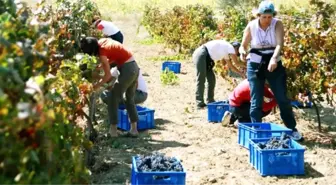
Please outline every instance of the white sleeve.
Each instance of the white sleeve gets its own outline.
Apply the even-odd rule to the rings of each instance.
[[[236,54],[235,49],[230,43],[227,47],[227,50],[228,54]]]

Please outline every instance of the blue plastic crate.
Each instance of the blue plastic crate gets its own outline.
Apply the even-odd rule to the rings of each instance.
[[[229,107],[230,107],[228,102],[226,101],[221,101],[217,102],[210,103],[207,105],[208,113],[208,121],[211,122],[217,122],[215,123],[221,122],[225,112],[228,111],[229,111]]]
[[[137,123],[137,129],[139,130],[143,130],[150,129],[155,127],[154,116],[154,114],[155,110],[154,110],[139,106],[136,106],[138,113],[138,117],[139,119]],[[130,130],[130,123],[127,110],[126,109],[124,105],[120,105],[118,111],[118,128],[128,131]]]
[[[312,102],[309,102],[304,105],[304,104],[298,101],[291,101],[291,105],[295,107],[304,108],[312,108],[312,104],[313,106]]]
[[[257,171],[263,176],[269,176],[292,175],[304,175],[305,172],[304,167],[304,155],[305,149],[299,144],[293,140],[291,140],[290,146],[292,148],[288,149],[268,150],[259,148],[257,144],[261,142],[266,142],[271,138],[263,138],[259,139],[250,139],[250,152],[249,150],[250,156],[250,162]]]
[[[175,73],[180,73],[181,63],[179,62],[167,61],[163,63],[162,66],[162,71],[165,71],[167,68],[170,72],[171,71]]]
[[[132,167],[131,184],[134,185],[163,185],[167,184],[172,185],[185,185],[186,183],[186,173],[184,168],[182,172],[139,172],[137,169],[136,163],[137,157],[132,157]]]
[[[238,126],[238,143],[242,146],[246,148],[249,148],[249,139],[258,138],[269,138],[279,136],[281,136],[282,132],[284,132],[289,135],[293,134],[292,133],[292,130],[278,124],[270,123],[239,123]]]

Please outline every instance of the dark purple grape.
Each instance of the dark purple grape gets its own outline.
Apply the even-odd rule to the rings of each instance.
[[[170,157],[166,157],[162,154],[157,152],[155,152],[150,155],[146,156],[138,156],[136,163],[139,172],[145,172],[174,171],[183,171],[182,165],[180,163],[176,158]]]
[[[279,139],[275,137],[270,138],[266,143],[260,142],[259,144],[258,142],[258,147],[262,149],[270,150],[281,149],[290,149],[291,147],[291,140],[289,135],[283,132],[280,138],[281,139]],[[287,153],[286,151],[285,153]]]

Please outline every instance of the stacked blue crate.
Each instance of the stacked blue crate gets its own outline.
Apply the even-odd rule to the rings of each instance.
[[[258,138],[270,138],[276,136],[280,136],[284,132],[289,135],[293,134],[292,133],[292,130],[278,124],[270,123],[239,123],[238,126],[238,143],[242,146],[246,148],[250,147],[249,146],[249,139]]]
[[[305,149],[299,144],[293,140],[290,141],[290,149],[278,149],[274,150],[262,149],[258,146],[258,143],[263,142],[267,142],[270,138],[262,138],[260,139],[250,139],[249,143],[250,147],[249,154],[250,152],[250,164],[263,176],[272,176],[277,175],[275,176],[286,175],[304,175],[305,172],[304,167],[304,153]]]

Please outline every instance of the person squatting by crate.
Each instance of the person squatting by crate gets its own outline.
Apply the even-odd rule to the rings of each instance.
[[[296,108],[311,108],[312,106],[311,98],[312,94],[311,93],[308,89],[304,90],[303,89],[299,89],[299,94],[296,96],[294,101],[292,101],[292,106]]]
[[[109,21],[101,20],[100,17],[96,16],[93,19],[93,27],[101,31],[105,36],[110,38],[121,43],[123,43],[124,37],[120,30],[116,25]]]
[[[251,101],[250,114],[252,122],[262,122],[262,114],[263,116],[262,107],[264,94],[263,87],[264,89],[265,80],[267,80],[278,104],[280,109],[280,115],[286,127],[293,130],[293,140],[300,140],[303,138],[296,128],[296,120],[295,120],[292,108],[291,103],[286,94],[287,93],[286,84],[286,70],[281,61],[281,53],[284,43],[284,30],[283,23],[274,17],[276,14],[274,4],[268,1],[262,1],[259,6],[258,11],[257,18],[248,24],[244,31],[242,45],[240,48],[241,59],[247,61],[247,77],[250,85],[251,95]],[[251,48],[247,56],[247,50],[250,43],[251,43]]]
[[[81,48],[84,53],[95,56],[98,56],[104,71],[104,75],[94,86],[95,90],[99,89],[102,85],[114,79],[111,74],[110,69],[116,65],[120,73],[115,84],[110,90],[110,95],[107,102],[108,104],[108,112],[109,122],[111,126],[109,132],[112,138],[118,136],[117,130],[118,116],[118,107],[121,100],[122,95],[126,92],[126,99],[125,103],[129,116],[131,124],[130,134],[137,137],[138,133],[137,127],[138,115],[136,107],[134,100],[135,91],[137,86],[137,81],[139,73],[139,68],[131,52],[127,49],[120,43],[109,38],[103,38],[99,40],[93,37],[86,37],[81,40]]]
[[[230,110],[225,112],[222,122],[223,126],[229,125],[233,125],[237,119],[239,123],[249,123],[251,122],[250,113],[250,100],[251,100],[249,83],[247,79],[245,79],[235,88],[231,94],[230,93],[229,100]],[[262,113],[262,117],[263,117],[267,116],[276,105],[277,104],[274,97],[273,93],[272,93],[267,85],[265,85],[264,90],[264,99]]]
[[[238,74],[244,78],[245,74],[240,71],[232,64],[231,59],[237,66],[246,67],[243,63],[238,61],[237,55],[239,55],[238,50],[240,43],[236,42],[230,43],[224,40],[213,40],[208,42],[197,48],[194,52],[192,57],[196,67],[196,100],[197,108],[203,108],[207,106],[204,102],[204,95],[205,81],[207,80],[208,85],[207,102],[208,103],[214,102],[214,93],[216,82],[216,78],[213,69],[215,65],[215,61],[222,61],[223,63],[227,63],[228,67]]]
[[[134,99],[135,104],[141,104],[145,102],[148,96],[147,87],[146,83],[142,74],[141,70],[139,70],[139,73],[137,81],[137,88],[135,92]],[[107,104],[109,96],[110,96],[110,91],[108,90],[104,90],[101,95],[101,98],[103,102]],[[116,80],[120,74],[116,66],[111,69],[111,74]],[[123,94],[122,100],[120,104],[125,104],[126,100],[126,96],[125,98]],[[114,84],[113,81],[112,84]]]

